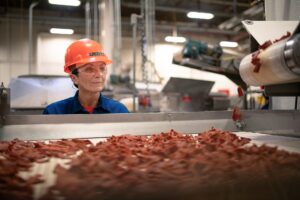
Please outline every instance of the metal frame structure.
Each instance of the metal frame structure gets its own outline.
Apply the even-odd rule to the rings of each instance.
[[[0,128],[0,140],[11,140],[16,138],[26,140],[62,139],[63,138],[98,138],[128,134],[137,135],[148,135],[157,134],[163,132],[167,132],[173,129],[179,132],[188,133],[197,133],[214,128],[230,131],[241,131],[231,118],[232,111],[205,111],[203,112],[175,113],[145,113],[123,114],[87,115],[7,115],[4,122]],[[245,125],[242,131],[248,131],[281,135],[292,137],[300,137],[300,111],[285,111],[281,110],[275,111],[245,111],[242,111],[242,118]]]

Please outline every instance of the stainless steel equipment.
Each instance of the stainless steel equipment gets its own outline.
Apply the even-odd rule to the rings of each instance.
[[[231,118],[233,112],[229,111],[210,111],[206,112],[180,113],[146,113],[124,114],[88,115],[12,115],[6,116],[6,121],[0,129],[0,140],[11,140],[15,138],[26,140],[63,139],[64,138],[101,138],[116,135],[130,134],[135,135],[150,135],[155,133],[166,132],[172,129],[180,132],[189,133],[198,133],[202,131],[207,130],[213,127],[224,130],[233,131],[240,131],[235,125]],[[245,124],[244,131],[283,135],[291,137],[300,137],[300,110],[293,111],[242,111],[242,118]]]
[[[166,84],[162,90],[162,94],[167,98],[166,105],[162,107],[168,107],[168,110],[163,110],[172,112],[177,111],[189,112],[193,111],[208,110],[205,106],[205,102],[215,82],[211,81],[201,80],[190,79],[171,77]]]
[[[11,80],[9,86],[11,90],[11,107],[14,109],[42,109],[49,104],[59,100],[73,96],[75,93],[76,89],[73,84],[69,77],[65,76],[56,76],[34,75],[25,75]]]

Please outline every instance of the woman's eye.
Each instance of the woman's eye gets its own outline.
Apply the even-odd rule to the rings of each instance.
[[[92,72],[95,71],[91,68],[88,68],[84,71],[88,72]]]

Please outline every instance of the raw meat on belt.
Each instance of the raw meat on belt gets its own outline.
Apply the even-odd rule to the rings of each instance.
[[[287,38],[291,36],[291,34],[288,30],[287,33],[280,38],[278,39],[276,39],[272,42],[274,43],[278,42]]]
[[[214,129],[195,135],[187,134],[182,134],[173,130],[169,132],[150,136],[133,136],[129,135],[107,138],[107,140],[94,145],[86,140],[64,140],[47,143],[39,142],[26,142],[18,140],[0,143],[0,153],[4,159],[0,159],[0,199],[32,199],[32,184],[39,182],[41,177],[34,177],[28,180],[20,179],[17,175],[18,170],[28,170],[31,164],[38,161],[45,162],[50,157],[71,158],[69,170],[57,164],[55,171],[58,177],[56,182],[40,200],[46,200],[63,199],[67,200],[86,199],[173,199],[263,199],[300,199],[300,154],[291,153],[264,145],[260,146],[249,144],[250,140],[246,138],[241,138],[230,132]],[[79,150],[83,152],[78,156],[73,155]]]
[[[265,50],[266,49],[270,46],[272,45],[272,44],[271,40],[269,40],[263,43],[263,44],[259,46],[259,49]]]
[[[91,144],[91,142],[87,140],[63,140],[59,141],[51,142],[47,144],[43,142],[28,142],[16,139],[9,142],[7,141],[0,141],[0,200],[28,200],[33,199],[33,190],[32,185],[42,182],[43,180],[42,176],[38,174],[34,176],[30,177],[26,180],[17,174],[21,171],[28,171],[32,166],[33,162],[47,162],[50,157],[68,158],[72,155],[79,150],[86,148],[87,145]]]
[[[255,67],[253,71],[253,72],[258,73],[262,64],[261,65],[261,61],[259,57],[261,51],[259,49],[258,51],[253,53],[252,55],[252,59],[251,62]]]
[[[258,73],[260,70],[260,68],[262,64],[260,59],[259,56],[261,52],[261,50],[265,50],[270,46],[274,43],[276,43],[287,38],[291,36],[291,34],[292,33],[288,32],[280,38],[279,39],[275,39],[272,44],[272,41],[270,40],[266,41],[261,45],[259,47],[260,50],[259,50],[256,52],[252,54],[252,58],[251,63],[255,66],[253,70],[253,72]]]

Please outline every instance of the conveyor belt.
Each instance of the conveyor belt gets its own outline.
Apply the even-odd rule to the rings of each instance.
[[[31,172],[21,172],[20,175],[25,178],[34,175],[38,174],[42,174],[45,178],[45,182],[38,184],[34,185],[34,195],[35,199],[38,199],[47,192],[47,189],[54,184],[56,180],[56,176],[53,172],[56,165],[59,164],[67,168],[68,168],[68,160],[65,159],[51,158],[49,162],[45,163],[35,163],[30,171]],[[288,137],[284,136],[270,135],[260,133],[248,132],[233,132],[237,135],[241,137],[245,137],[251,139],[251,144],[255,144],[259,146],[263,144],[270,146],[276,146],[280,149],[285,150],[291,152],[296,152],[300,153],[300,138]],[[104,138],[89,138],[95,144],[100,141],[106,140]]]
[[[5,123],[0,128],[0,140],[10,140],[17,138],[24,140],[53,140],[65,138],[87,138],[94,142],[101,140],[107,137],[127,134],[136,135],[150,135],[162,132],[167,132],[173,129],[179,132],[193,134],[208,130],[212,127],[224,130],[232,131],[239,136],[243,137],[250,138],[252,143],[259,145],[266,144],[277,147],[288,151],[300,153],[300,111],[242,111],[242,115],[243,121],[246,125],[242,133],[232,120],[230,111],[223,111],[221,112],[173,113],[127,114],[103,115],[84,115],[42,116],[36,115],[14,116],[7,116]],[[66,160],[52,158],[49,163],[35,164],[31,171],[21,174],[25,177],[39,173],[46,176],[46,182],[35,185],[34,195],[36,199],[42,196],[55,181],[55,176],[52,172],[57,163],[61,163],[65,166]]]
[[[235,134],[241,137],[245,137],[251,139],[251,144],[262,145],[262,144],[266,144],[269,146],[277,146],[279,150],[280,149],[285,150],[291,152],[295,152],[300,153],[300,138],[290,137],[285,136],[271,135],[259,133],[249,132],[235,132]]]

